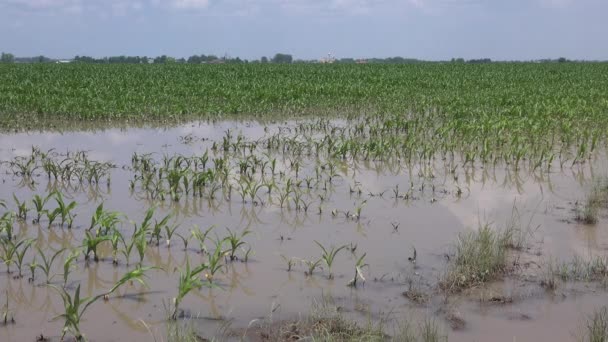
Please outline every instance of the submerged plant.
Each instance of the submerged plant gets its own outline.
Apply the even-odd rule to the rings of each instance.
[[[52,269],[52,266],[56,258],[62,254],[65,250],[66,249],[61,249],[57,251],[49,258],[47,258],[45,254],[41,249],[37,247],[38,255],[40,255],[42,262],[43,263],[34,265],[41,269],[45,273],[46,279],[46,283],[49,284],[53,276],[51,273]],[[32,269],[32,279],[33,277],[33,271]]]
[[[322,255],[321,259],[322,259],[328,268],[328,278],[333,280],[332,266],[335,259],[335,258],[339,252],[347,247],[346,245],[341,246],[337,248],[333,246],[329,249],[330,248],[327,249],[321,244],[317,241],[313,241],[322,249]]]
[[[355,260],[355,272],[354,277],[348,284],[348,285],[356,288],[358,279],[360,279],[363,283],[366,280],[364,276],[363,277],[363,273],[362,269],[367,266],[369,265],[364,262],[365,256],[366,258],[366,253],[365,253]]]
[[[177,295],[173,300],[173,309],[171,315],[170,314],[171,319],[176,320],[178,317],[179,307],[183,299],[188,293],[194,289],[198,289],[205,285],[209,285],[212,283],[205,282],[201,279],[200,274],[204,271],[208,269],[208,264],[202,264],[192,270],[190,267],[189,259],[186,259],[186,266],[185,270],[180,270],[180,275],[178,285],[178,291]]]
[[[93,253],[94,262],[98,262],[99,260],[97,249],[98,249],[99,245],[105,241],[111,240],[111,237],[106,235],[94,235],[87,230],[85,233],[85,237],[83,241],[83,245],[84,249],[83,251],[85,258],[85,260],[89,260],[91,252]]]
[[[21,271],[23,259],[24,255],[34,240],[35,239],[25,239],[15,242],[12,240],[0,240],[0,246],[2,249],[2,254],[0,254],[0,258],[5,264],[7,269],[7,273],[11,273],[10,269],[10,265],[14,263],[18,265],[19,271],[19,277],[21,277]]]
[[[80,298],[80,291],[81,286],[79,283],[73,295],[64,288],[52,285],[48,285],[59,293],[63,301],[64,309],[64,313],[54,318],[54,320],[62,319],[65,321],[61,337],[62,341],[66,334],[71,334],[75,337],[77,341],[81,341],[85,340],[85,336],[81,333],[80,324],[83,316],[88,308],[95,302],[100,299],[108,296],[117,290],[121,286],[128,282],[135,280],[145,286],[146,284],[143,279],[144,273],[152,267],[140,268],[139,267],[134,270],[127,273],[109,290],[101,294],[95,296]]]
[[[231,262],[237,259],[236,253],[238,249],[247,243],[242,239],[248,234],[252,233],[250,230],[246,229],[239,235],[235,232],[233,232],[227,227],[228,235],[225,239],[229,246],[228,252]]]

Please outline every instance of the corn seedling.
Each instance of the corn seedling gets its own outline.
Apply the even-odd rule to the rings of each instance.
[[[239,236],[236,232],[232,232],[229,228],[227,228],[228,232],[228,236],[224,239],[229,245],[228,253],[232,262],[237,259],[236,253],[240,247],[246,244],[243,240],[244,237],[252,232],[246,228]]]
[[[355,266],[355,272],[354,277],[348,284],[348,286],[357,287],[357,282],[360,278],[362,282],[365,282],[365,278],[363,275],[363,271],[361,270],[369,265],[364,262],[365,256],[366,258],[366,253],[365,253],[356,259]]]
[[[51,196],[50,195],[45,197],[44,198],[37,194],[32,198],[32,203],[36,212],[36,218],[34,222],[35,223],[39,223],[40,220],[45,211],[44,207],[48,201]]]
[[[16,256],[16,258],[14,262],[18,269],[18,276],[19,278],[23,277],[22,273],[22,269],[24,260],[24,257],[27,251],[31,246],[35,240],[33,239],[26,239],[20,245],[21,249],[17,249],[15,252]]]
[[[296,263],[298,259],[294,257],[287,257],[283,255],[280,255],[286,264],[287,269],[286,267],[287,272],[290,272]]]
[[[203,232],[200,231],[200,229],[192,229],[191,232],[191,236],[195,238],[199,243],[200,251],[202,253],[208,253],[208,251],[205,243],[207,239],[209,234],[215,227],[216,226],[210,226],[208,229]],[[185,248],[187,248],[187,242],[182,236],[182,241],[183,239],[184,243]]]
[[[68,278],[70,273],[75,267],[76,266],[72,264],[77,258],[77,257],[80,252],[80,251],[76,249],[74,250],[68,254],[68,257],[64,260],[63,269],[63,279],[64,281],[63,286],[65,287],[67,284]]]
[[[323,261],[323,259],[311,260],[303,259],[302,262],[306,265],[307,269],[305,272],[305,275],[308,276],[312,276],[316,268],[320,267],[320,266]]]
[[[338,253],[343,249],[347,247],[346,245],[341,246],[337,248],[332,246],[331,249],[327,249],[317,241],[313,241],[322,249],[322,255],[321,259],[323,260],[326,265],[328,269],[328,277],[329,279],[333,279],[332,268],[333,263]]]
[[[15,323],[14,316],[12,315],[12,311],[9,306],[9,298],[8,289],[6,292],[6,301],[2,308],[1,314],[1,318],[2,322],[5,326],[10,323]]]
[[[21,276],[21,268],[23,260],[23,257],[25,253],[34,240],[32,239],[25,239],[15,242],[12,240],[0,240],[0,246],[2,249],[2,254],[0,254],[0,258],[5,264],[7,269],[7,273],[11,274],[10,267],[11,264],[16,263],[19,268],[19,276]]]
[[[63,196],[61,192],[55,192],[55,200],[57,204],[58,215],[59,214],[61,218],[61,226],[63,227],[66,222],[68,224],[68,228],[72,228],[73,218],[72,210],[76,207],[77,203],[73,201],[68,204],[64,201]]]
[[[27,203],[25,200],[21,202],[16,196],[17,195],[13,194],[13,198],[17,207],[17,218],[24,221],[27,220],[27,213],[30,209],[27,207]]]
[[[49,258],[47,258],[43,251],[37,247],[38,254],[41,258],[43,263],[35,265],[39,268],[44,272],[46,279],[46,283],[49,284],[53,276],[51,273],[52,269],[52,266],[56,258],[62,254],[65,250],[66,249],[61,249],[56,252]]]
[[[200,288],[206,284],[210,284],[201,280],[200,273],[208,269],[208,264],[202,264],[194,269],[190,269],[190,264],[188,258],[186,261],[186,266],[185,270],[180,270],[180,275],[178,285],[178,291],[177,295],[173,300],[173,308],[171,316],[170,314],[171,319],[176,320],[178,317],[179,307],[183,299],[188,293],[194,289]]]
[[[83,251],[85,258],[85,260],[89,260],[91,252],[93,253],[93,258],[95,262],[99,261],[97,250],[100,244],[106,241],[111,240],[111,237],[106,235],[94,235],[87,230],[85,233],[85,237],[83,241]]]
[[[126,274],[108,291],[95,296],[80,298],[80,291],[81,286],[79,283],[73,295],[64,288],[51,285],[47,285],[59,293],[62,299],[64,307],[64,313],[54,318],[53,320],[64,319],[64,326],[62,330],[61,340],[63,340],[66,334],[70,334],[74,336],[77,341],[81,341],[86,340],[85,336],[81,333],[80,324],[83,316],[88,308],[99,299],[105,298],[115,291],[121,286],[126,283],[135,280],[145,286],[146,285],[143,279],[144,272],[152,268],[138,268]]]

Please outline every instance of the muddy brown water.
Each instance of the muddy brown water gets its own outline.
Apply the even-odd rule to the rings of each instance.
[[[179,232],[187,235],[194,224],[204,229],[215,224],[214,234],[226,235],[226,227],[239,231],[248,228],[254,232],[245,238],[252,251],[248,262],[231,262],[217,278],[218,288],[197,290],[187,296],[182,304],[187,321],[204,337],[210,338],[223,328],[242,329],[262,322],[287,320],[307,315],[313,302],[331,297],[349,317],[359,320],[386,318],[393,325],[403,320],[420,321],[421,317],[435,318],[451,341],[504,341],[571,340],[575,338],[583,318],[608,301],[605,291],[594,285],[564,285],[551,295],[539,286],[539,280],[546,262],[602,254],[608,246],[607,228],[603,219],[594,227],[573,223],[573,202],[583,198],[594,176],[601,176],[607,165],[605,156],[601,153],[591,163],[556,169],[543,177],[522,171],[515,173],[504,168],[486,169],[480,168],[460,177],[464,192],[461,197],[455,196],[453,183],[439,171],[435,176],[436,192],[421,192],[415,200],[392,199],[392,189],[399,183],[404,190],[414,177],[405,167],[369,163],[345,164],[338,168],[340,175],[321,216],[315,208],[306,213],[283,209],[275,205],[254,205],[242,202],[236,193],[231,200],[183,199],[177,204],[167,200],[157,209],[156,218],[173,211]],[[61,153],[78,150],[89,151],[89,159],[114,162],[110,187],[100,186],[101,191],[67,190],[65,195],[78,202],[73,230],[28,223],[15,224],[20,236],[34,237],[45,252],[80,245],[96,206],[103,200],[107,209],[120,211],[133,221],[140,222],[151,203],[129,192],[130,166],[133,153],[201,155],[216,141],[220,141],[228,128],[254,141],[291,124],[285,123],[262,126],[253,122],[222,122],[218,123],[192,123],[168,129],[112,129],[89,132],[0,134],[0,159],[4,161],[30,153],[33,145]],[[184,251],[182,242],[174,237],[171,248],[148,246],[145,263],[163,268],[148,273],[148,289],[136,284],[123,287],[108,300],[94,303],[84,316],[81,330],[92,341],[138,341],[163,340],[167,313],[165,306],[177,293],[178,267],[184,267],[187,255],[192,265],[205,260],[196,250],[197,243],[191,240],[188,251]],[[527,247],[520,256],[528,280],[507,279],[470,294],[451,298],[447,307],[466,323],[454,330],[446,316],[442,295],[435,291],[438,279],[447,268],[447,257],[459,233],[477,227],[479,220],[502,226],[513,216],[514,206],[521,217],[521,225],[532,228]],[[2,267],[0,274],[0,304],[8,298],[8,308],[16,323],[0,327],[0,341],[33,341],[39,335],[59,339],[63,322],[52,319],[61,313],[60,297],[39,280],[29,283],[26,277],[17,280]],[[321,255],[315,240],[327,245],[357,244],[357,251],[366,253],[365,285],[356,289],[345,286],[353,275],[353,257],[345,252],[339,255],[333,269],[334,279],[327,279],[327,270],[319,270],[311,277],[304,274],[304,267],[297,265],[288,273],[282,256],[312,259]],[[123,262],[118,266],[112,266],[110,246],[105,245],[100,263],[86,262],[80,257],[67,285],[72,291],[79,282],[84,296],[96,295],[108,289],[128,268]],[[4,163],[1,169],[0,198],[5,199],[9,208],[14,208],[12,193],[21,199],[31,199],[34,194],[46,194],[47,176],[36,175],[34,188],[23,186]],[[411,285],[430,294],[431,298],[425,306],[413,303],[401,294]],[[359,221],[331,215],[332,210],[351,211],[365,199],[366,203]],[[514,299],[508,303],[488,304],[479,300],[494,294]],[[53,284],[62,285],[61,265],[57,262]],[[417,254],[416,266],[407,261],[415,247]],[[125,219],[120,229],[132,232],[132,224]],[[362,189],[362,195],[350,193],[349,187],[355,185]],[[26,256],[27,263],[34,257],[33,248]],[[135,252],[131,257],[132,266],[138,259]],[[312,165],[312,160],[304,160],[304,165]],[[369,196],[383,192],[384,196]]]

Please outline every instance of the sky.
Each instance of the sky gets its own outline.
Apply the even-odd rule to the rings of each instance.
[[[564,57],[572,59],[608,60],[608,0],[0,0],[0,51],[9,52],[17,56],[32,56],[43,55],[54,58],[71,58],[77,54],[98,57],[121,55],[158,56],[163,54],[180,57],[202,54],[258,59],[262,56],[271,56],[278,52],[292,54],[296,59],[320,59],[329,53],[338,58],[362,58],[398,56],[431,60],[489,58],[496,60],[525,60]]]

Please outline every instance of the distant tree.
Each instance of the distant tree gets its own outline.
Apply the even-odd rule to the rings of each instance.
[[[288,54],[277,53],[273,58],[272,61],[274,63],[288,63],[286,64],[292,63],[293,59],[292,55]]]
[[[568,62],[568,59],[564,58],[566,57],[561,57],[559,58],[558,58],[557,62],[560,63],[564,63]]]
[[[480,64],[489,63],[493,62],[490,60],[492,59],[486,58],[482,59],[472,59],[467,61],[467,63],[474,64]]]
[[[200,64],[202,62],[202,58],[196,55],[192,55],[194,56],[190,56],[187,60],[187,63],[196,64]]]
[[[268,58],[266,56],[262,56],[260,61],[262,62],[260,63],[268,63]]]
[[[154,64],[164,64],[169,62],[169,59],[172,58],[165,55],[161,55],[163,56],[156,57],[154,60]]]
[[[13,63],[15,59],[14,55],[10,53],[5,53],[3,52],[0,57],[0,62],[5,63]]]
[[[452,58],[451,61],[453,63],[463,63],[466,61],[462,58]]]

